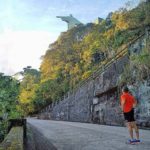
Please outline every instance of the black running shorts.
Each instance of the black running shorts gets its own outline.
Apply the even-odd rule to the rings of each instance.
[[[127,122],[131,122],[135,121],[134,116],[134,110],[133,108],[130,112],[124,113],[124,117]]]

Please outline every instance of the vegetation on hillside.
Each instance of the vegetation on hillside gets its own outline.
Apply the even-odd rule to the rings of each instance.
[[[129,64],[127,64],[124,70],[124,72],[121,76],[120,80],[118,82],[120,86],[121,86],[125,84],[127,84],[131,85],[135,83],[141,83],[145,81],[146,80],[150,80],[150,62],[149,64],[150,60],[150,47],[145,48],[147,49],[143,49],[143,51],[138,55],[132,55],[130,59],[131,60]]]
[[[28,115],[29,113],[34,111],[34,107],[35,103],[40,102],[39,103],[39,105],[42,101],[42,100],[41,98],[39,102],[36,98],[38,95],[37,96],[36,92],[39,86],[40,76],[40,72],[35,69],[33,69],[29,66],[23,69],[25,70],[22,72],[23,76],[23,79],[20,85],[19,98],[19,104],[17,110],[24,116]],[[35,98],[37,100],[37,102],[35,102]],[[39,96],[38,98],[40,98]]]
[[[56,42],[49,45],[49,47],[44,56],[42,56],[42,62],[40,68],[40,77],[36,83],[32,74],[30,77],[26,76],[21,84],[21,88],[20,99],[21,103],[28,101],[28,106],[29,106],[27,113],[31,113],[34,111],[38,110],[49,103],[59,100],[67,91],[71,90],[80,82],[84,80],[90,76],[99,66],[105,64],[107,60],[111,58],[119,51],[123,48],[130,42],[137,37],[142,34],[147,26],[150,25],[150,2],[149,1],[145,2],[141,2],[136,8],[130,9],[126,8],[122,8],[114,13],[109,14],[109,16],[99,24],[94,24],[90,23],[85,25],[78,26],[66,32],[61,34]],[[31,88],[29,92],[27,88],[23,86],[24,82],[28,82],[28,86]],[[26,77],[28,80],[25,81]]]
[[[18,99],[19,91],[19,84],[16,80],[9,76],[5,76],[4,74],[0,73],[0,141],[4,136],[7,131],[7,121],[9,118],[13,118],[20,117],[20,113],[17,110]]]

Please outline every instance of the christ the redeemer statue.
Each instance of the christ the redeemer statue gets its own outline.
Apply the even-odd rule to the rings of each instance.
[[[67,22],[68,26],[68,30],[74,28],[72,27],[76,27],[78,25],[83,24],[71,15],[69,16],[57,16],[57,18],[61,18],[61,20]]]

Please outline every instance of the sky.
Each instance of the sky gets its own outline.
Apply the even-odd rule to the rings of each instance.
[[[105,19],[109,12],[117,10],[121,7],[125,5],[128,0],[0,0],[0,72],[2,72],[6,75],[12,75],[20,71],[26,66],[30,66],[37,69],[40,67],[41,60],[41,56],[44,55],[50,43],[56,41],[61,32],[67,31],[67,24],[55,16],[67,16],[71,14],[81,22],[84,24],[94,21],[98,16]]]

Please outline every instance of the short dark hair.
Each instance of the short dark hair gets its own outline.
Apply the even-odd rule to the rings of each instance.
[[[127,86],[124,86],[122,89],[123,92],[129,92],[129,90]]]

